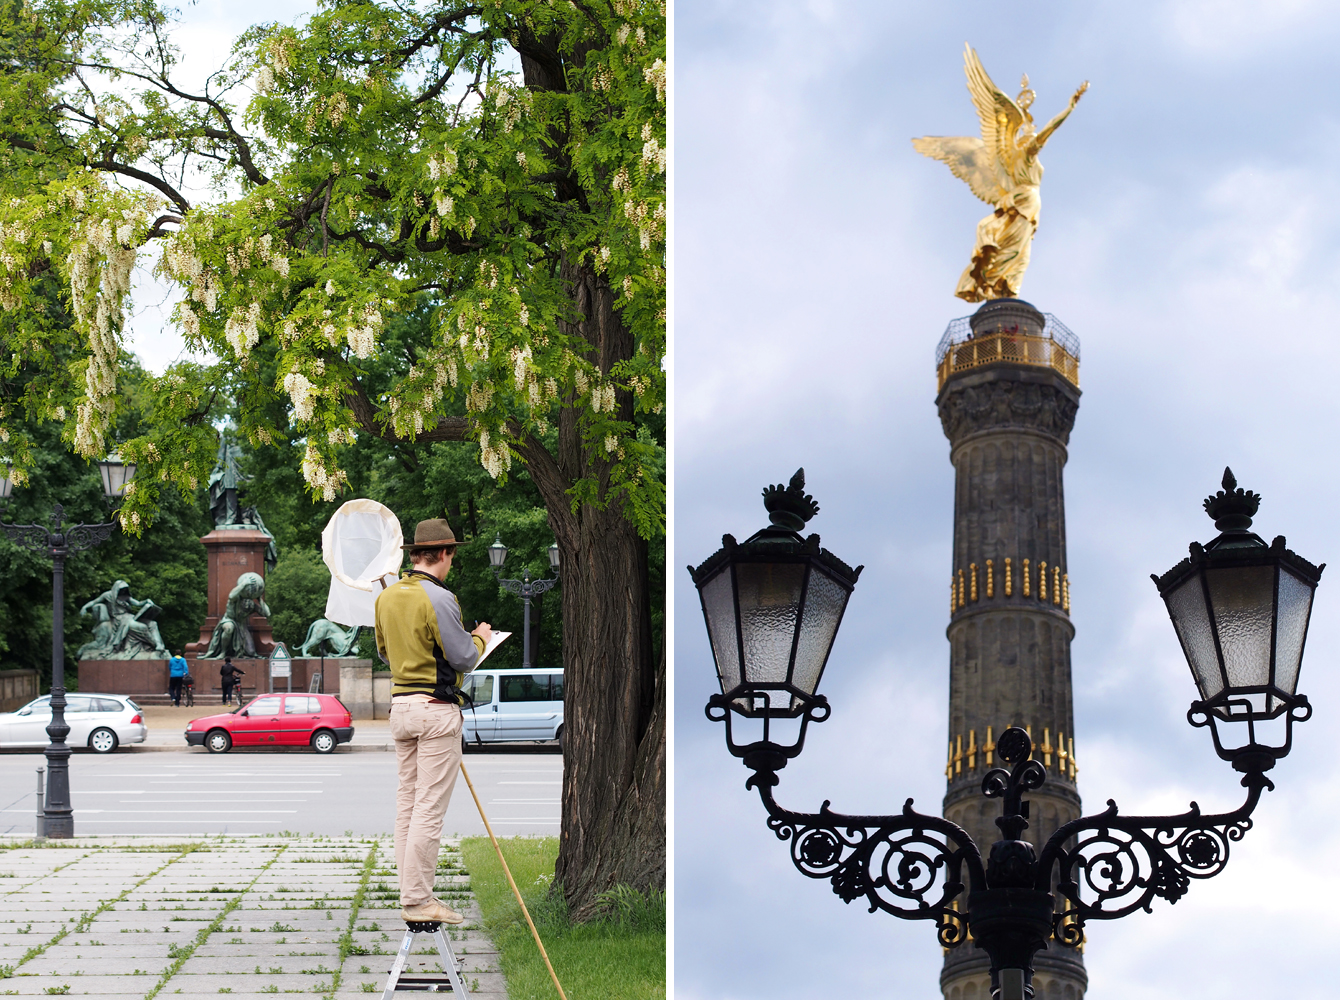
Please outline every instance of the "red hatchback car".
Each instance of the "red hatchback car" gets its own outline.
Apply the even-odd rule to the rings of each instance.
[[[354,730],[349,710],[333,695],[307,694],[267,694],[255,698],[248,705],[233,712],[192,720],[184,734],[189,746],[205,746],[211,753],[223,753],[235,746],[311,746],[317,753],[331,753],[337,745],[351,740]]]

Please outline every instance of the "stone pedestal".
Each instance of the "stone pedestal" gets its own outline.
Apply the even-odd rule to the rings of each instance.
[[[0,671],[0,712],[13,712],[38,696],[40,689],[40,679],[37,671],[33,669],[9,669]]]
[[[188,658],[196,658],[207,649],[214,630],[226,608],[229,595],[242,574],[252,572],[265,577],[264,554],[271,540],[267,534],[251,528],[216,529],[200,539],[207,549],[208,568],[207,617],[201,628],[199,641],[185,645]],[[257,652],[267,656],[275,646],[268,619],[254,614],[248,622],[256,641]]]
[[[79,691],[84,692],[125,695],[137,700],[142,696],[161,696],[169,691],[169,668],[167,659],[85,659],[78,662]]]
[[[372,664],[370,660],[345,659],[341,661],[340,674],[341,701],[349,710],[353,720],[370,720],[374,718],[374,690]]]
[[[981,795],[983,773],[1001,763],[993,757],[993,741],[1009,726],[1027,727],[1048,774],[1045,786],[1027,795],[1032,811],[1024,838],[1039,848],[1059,826],[1081,815],[1075,777],[1070,645],[1074,632],[1071,622],[1062,471],[1079,400],[1077,344],[1056,345],[1046,336],[1044,315],[1024,301],[1005,299],[986,303],[971,319],[972,336],[952,347],[941,364],[942,387],[937,402],[955,473],[954,549],[951,575],[949,747],[944,815],[968,831],[986,856],[1001,834],[995,823],[1001,801]],[[1052,943],[1035,957],[1034,989],[1039,1000],[1080,1000],[1088,983],[1081,952]],[[988,956],[971,941],[946,952],[940,983],[946,1000],[990,997]]]

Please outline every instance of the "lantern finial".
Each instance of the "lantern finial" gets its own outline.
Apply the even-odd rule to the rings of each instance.
[[[804,469],[800,468],[791,479],[788,486],[784,487],[780,484],[768,486],[763,492],[764,504],[769,513],[771,524],[792,531],[800,531],[805,525],[820,509],[813,497],[805,494]]]
[[[1257,513],[1261,499],[1259,495],[1236,486],[1237,482],[1230,468],[1226,467],[1222,482],[1223,490],[1203,501],[1207,514],[1215,520],[1215,527],[1221,531],[1244,531],[1251,527],[1253,516]]]

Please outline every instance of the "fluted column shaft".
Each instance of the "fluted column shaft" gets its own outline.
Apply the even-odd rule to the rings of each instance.
[[[968,830],[985,854],[1001,835],[994,823],[1000,803],[981,796],[981,777],[995,765],[993,742],[1008,725],[1028,728],[1049,776],[1044,788],[1029,794],[1032,817],[1024,837],[1039,846],[1062,824],[1081,815],[1076,779],[1070,658],[1071,626],[1063,480],[1069,435],[1078,407],[1079,389],[1052,367],[997,361],[949,375],[936,399],[956,476],[953,562],[950,583],[950,698],[944,815]],[[1088,984],[1080,952],[1054,945],[1036,958],[1036,1000],[1079,1000]],[[989,1000],[988,959],[974,944],[947,951],[941,981],[946,1000]],[[975,335],[1003,329],[1042,336],[1044,316],[1019,300],[999,300],[985,304],[971,320]]]

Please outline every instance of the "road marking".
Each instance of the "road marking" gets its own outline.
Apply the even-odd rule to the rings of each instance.
[[[268,815],[278,812],[297,812],[297,810],[142,810],[152,815],[156,812],[180,812],[180,814],[201,815],[217,812],[226,816],[230,816],[244,812],[263,812]],[[139,812],[139,810],[75,810],[75,812]]]
[[[146,824],[193,823],[198,823],[203,820],[167,820],[145,819],[124,820],[108,819],[88,820],[89,823],[94,825],[105,824],[129,824],[142,823]],[[204,822],[215,824],[269,824],[281,822],[277,820],[224,819],[213,821],[204,820]]]
[[[560,799],[532,799],[512,798],[510,799],[491,799],[489,804],[560,804]]]

